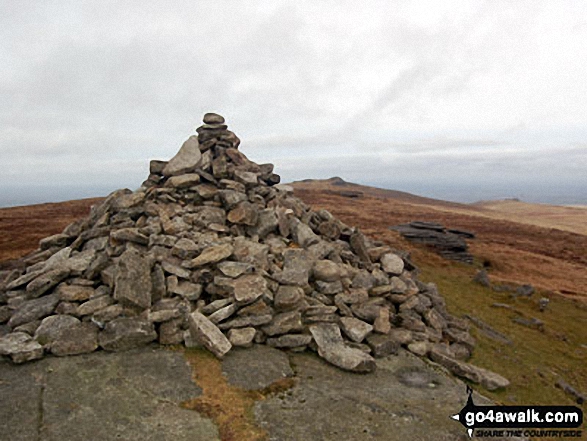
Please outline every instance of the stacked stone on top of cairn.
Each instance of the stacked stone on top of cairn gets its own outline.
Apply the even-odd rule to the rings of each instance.
[[[298,351],[308,349],[342,369],[368,373],[376,368],[374,358],[395,354],[402,347],[421,356],[427,356],[461,376],[491,388],[506,386],[507,379],[466,363],[475,345],[466,321],[450,315],[434,284],[421,283],[406,255],[372,241],[325,210],[314,211],[295,196],[291,187],[280,185],[272,164],[255,164],[238,150],[240,139],[228,129],[222,116],[209,112],[195,135],[188,138],[170,161],[151,161],[149,177],[137,191],[117,190],[91,209],[90,215],[67,226],[62,233],[40,240],[39,249],[22,260],[23,269],[0,273],[0,354],[17,363],[38,359],[48,353],[60,356],[90,352],[95,350],[120,351],[157,341],[161,344],[202,345],[220,358],[235,347],[248,347],[255,343]]]

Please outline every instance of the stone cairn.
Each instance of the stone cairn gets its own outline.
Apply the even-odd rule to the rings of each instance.
[[[293,188],[280,184],[271,164],[255,164],[238,150],[240,139],[226,127],[223,116],[207,113],[197,136],[191,136],[169,162],[151,160],[149,177],[137,191],[117,190],[91,209],[89,216],[68,225],[62,233],[40,240],[39,249],[25,258],[26,269],[2,274],[0,286],[0,353],[16,363],[37,359],[49,353],[60,356],[92,352],[96,350],[121,351],[156,341],[163,345],[201,345],[220,358],[234,347],[248,347],[255,343],[296,351],[313,350],[327,361],[343,369],[356,372],[370,372],[376,368],[374,358],[396,353],[402,345],[419,356],[427,356],[459,375],[487,385],[483,370],[466,363],[476,342],[468,333],[468,322],[450,315],[434,284],[421,283],[405,260],[384,244],[374,244],[357,229],[349,227],[325,210],[314,211],[293,195]]]

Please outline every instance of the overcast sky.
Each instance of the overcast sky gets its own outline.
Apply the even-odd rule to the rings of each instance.
[[[137,188],[147,175],[149,158],[169,159],[199,124],[205,111],[217,111],[225,116],[230,128],[242,139],[241,150],[256,162],[273,162],[283,181],[340,176],[347,180],[459,201],[507,197],[546,202],[587,204],[587,1],[572,1],[320,1],[81,1],[1,0],[0,5],[0,206],[102,195],[120,187]]]

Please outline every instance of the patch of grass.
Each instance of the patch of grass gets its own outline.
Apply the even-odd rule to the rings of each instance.
[[[587,309],[584,303],[566,299],[560,296],[550,296],[550,303],[545,312],[539,312],[538,299],[545,293],[535,293],[532,298],[511,298],[509,293],[500,293],[481,286],[472,281],[476,268],[458,264],[444,265],[440,268],[434,265],[425,264],[420,266],[422,280],[435,282],[446,300],[450,313],[460,316],[466,313],[479,318],[512,340],[513,344],[508,345],[494,341],[472,326],[472,334],[477,338],[477,345],[470,362],[498,373],[509,379],[512,384],[504,390],[494,392],[480,391],[496,401],[505,404],[548,405],[575,404],[573,398],[554,386],[557,379],[563,379],[581,391],[587,390],[587,352],[586,343]],[[512,322],[512,318],[520,315],[526,318],[536,317],[544,322],[544,331],[529,328]],[[493,303],[505,303],[511,305],[516,311],[492,307]]]
[[[222,372],[221,362],[208,351],[201,349],[185,349],[184,354],[192,368],[194,381],[202,390],[202,395],[192,400],[182,403],[182,407],[196,411],[212,419],[218,427],[220,436],[222,441],[264,441],[268,439],[268,433],[257,425],[254,416],[253,409],[256,402],[274,394],[283,393],[295,385],[295,378],[284,378],[276,381],[264,389],[257,391],[249,391],[229,384]]]

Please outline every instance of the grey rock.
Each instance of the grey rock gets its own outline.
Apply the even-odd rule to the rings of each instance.
[[[303,331],[304,327],[302,321],[300,311],[292,311],[290,312],[286,312],[275,315],[271,323],[262,328],[263,332],[269,336],[273,336],[283,334],[299,332]]]
[[[162,174],[163,170],[168,163],[168,161],[156,160],[151,160],[149,169],[151,174]]]
[[[278,225],[278,217],[273,209],[263,209],[258,214],[258,219],[255,225],[247,230],[250,236],[255,235],[262,239],[263,239],[269,234],[273,232],[277,229]]]
[[[391,338],[387,335],[379,334],[372,334],[367,337],[367,342],[369,346],[372,350],[373,355],[378,358],[383,357],[397,353],[400,347],[399,343]]]
[[[231,244],[224,244],[220,245],[214,246],[204,249],[202,253],[195,258],[191,260],[189,266],[194,268],[210,264],[219,262],[231,256],[233,252],[234,248]]]
[[[46,345],[51,343],[60,337],[64,332],[68,332],[72,328],[81,323],[80,320],[72,316],[66,315],[53,315],[43,319],[39,327],[36,329],[34,339],[42,345]]]
[[[237,224],[253,226],[257,223],[259,216],[258,208],[254,205],[247,201],[245,201],[240,203],[227,214],[227,220],[233,224]]]
[[[228,210],[235,208],[238,204],[242,202],[247,201],[247,196],[245,193],[234,190],[225,189],[219,191],[220,198],[222,202],[224,207]]]
[[[294,308],[298,305],[303,298],[304,297],[304,293],[303,289],[297,286],[281,285],[275,295],[274,300],[274,305],[277,310],[282,310],[282,311]]]
[[[245,305],[253,302],[268,292],[267,282],[263,277],[257,274],[250,274],[241,276],[234,281],[234,298],[238,305]]]
[[[152,295],[151,268],[151,261],[143,256],[136,250],[131,248],[124,252],[118,262],[118,268],[115,280],[115,286],[113,295],[114,299],[121,303],[145,309],[151,307]]]
[[[35,320],[41,319],[49,315],[53,312],[59,301],[59,297],[58,294],[52,294],[36,299],[26,301],[16,310],[8,322],[8,326],[14,329],[18,326]]]
[[[352,234],[350,238],[350,242],[351,248],[357,255],[361,261],[370,264],[371,262],[366,242],[365,236],[358,230]]]
[[[43,348],[39,343],[32,339],[30,335],[20,332],[15,332],[0,338],[0,355],[10,356],[13,362],[18,364],[37,359],[42,358],[43,354]]]
[[[70,273],[70,269],[55,269],[41,275],[33,280],[27,285],[26,290],[31,293],[34,297],[38,297],[48,291],[59,283],[67,277]]]
[[[307,334],[287,334],[279,337],[273,338],[268,338],[266,342],[268,346],[279,348],[293,348],[297,347],[306,346],[310,344],[312,340],[312,336]]]
[[[254,186],[258,184],[258,175],[252,172],[245,171],[241,170],[235,170],[234,175],[235,180],[243,184],[248,187]]]
[[[218,310],[211,314],[208,318],[212,323],[217,324],[225,320],[231,316],[237,311],[238,307],[236,304],[230,304]]]
[[[243,262],[238,262],[224,261],[217,264],[217,268],[227,277],[236,278],[244,274],[249,273],[253,270],[253,266],[251,264]]]
[[[382,267],[384,271],[391,275],[400,275],[403,271],[404,267],[404,263],[402,258],[392,253],[387,253],[382,256],[380,260]]]
[[[318,348],[318,354],[328,362],[342,369],[362,373],[375,371],[376,367],[375,360],[369,355],[357,349],[350,348],[345,345],[339,327],[335,324],[323,323],[321,324],[310,325],[309,329]]]
[[[293,226],[290,226],[293,240],[302,247],[306,248],[310,246],[319,242],[321,238],[314,233],[310,227],[297,219],[293,217],[294,221]]]
[[[180,295],[182,297],[190,301],[195,301],[200,298],[203,289],[201,284],[198,284],[186,281],[180,281],[173,286],[168,288],[169,292]]]
[[[343,291],[343,286],[340,280],[332,282],[325,282],[320,280],[315,282],[316,287],[321,294],[332,295],[337,294]]]
[[[157,334],[152,323],[147,320],[136,317],[121,317],[113,320],[107,323],[104,329],[99,335],[99,345],[104,349],[110,351],[124,351],[147,344],[153,341],[157,338]]]
[[[429,356],[432,360],[446,368],[455,375],[465,378],[475,383],[481,384],[482,386],[491,391],[507,387],[511,383],[507,379],[497,374],[490,371],[452,358],[446,355],[434,347],[429,351]]]
[[[71,302],[78,301],[80,302],[85,301],[92,297],[95,293],[95,289],[90,286],[70,285],[61,284],[55,291],[59,296],[60,301]]]
[[[147,245],[149,242],[149,237],[141,233],[138,228],[123,228],[121,229],[112,231],[110,234],[110,238],[114,240],[119,242],[123,242],[127,241],[137,243],[143,245]]]
[[[315,279],[327,282],[334,282],[340,280],[342,274],[340,266],[336,263],[329,260],[319,260],[314,263],[312,273]]]
[[[392,328],[388,334],[388,338],[396,342],[401,345],[409,345],[413,340],[413,335],[411,331],[407,329],[399,328]]]
[[[76,324],[67,330],[59,334],[57,338],[50,344],[50,349],[52,354],[59,356],[75,355],[93,352],[98,348],[98,327],[92,323],[85,322]]]
[[[206,124],[224,124],[225,122],[225,118],[220,115],[219,114],[210,112],[211,113],[206,113],[203,118],[203,122]]]
[[[174,243],[171,251],[172,255],[184,260],[193,258],[197,254],[199,250],[199,246],[192,240],[185,238],[181,238]]]
[[[353,317],[342,317],[340,320],[341,327],[343,332],[354,342],[361,343],[365,338],[369,334],[373,331],[373,326],[365,322],[360,320]]]
[[[179,189],[191,187],[196,186],[200,181],[200,175],[195,173],[185,173],[187,174],[182,174],[170,177],[165,183],[165,187],[171,187]]]
[[[112,298],[108,295],[103,295],[98,297],[91,299],[79,305],[76,311],[76,315],[81,317],[92,314],[109,306],[114,302]]]
[[[172,176],[184,174],[195,170],[200,164],[202,157],[200,150],[197,136],[192,136],[185,141],[179,151],[169,162],[164,168],[162,172],[163,176]]]
[[[190,279],[191,271],[187,269],[181,267],[168,261],[165,260],[161,262],[161,267],[166,273],[175,275],[178,277],[185,279]]]
[[[225,354],[229,352],[232,347],[231,343],[217,327],[201,313],[196,311],[189,315],[189,325],[190,335],[218,358],[222,358]]]
[[[426,324],[436,330],[442,332],[447,326],[446,321],[442,315],[438,313],[435,309],[430,309],[423,314],[423,317]]]
[[[228,338],[231,344],[235,347],[239,347],[248,348],[252,346],[254,337],[256,333],[256,329],[252,327],[247,327],[243,328],[234,328],[229,330],[228,334]]]

